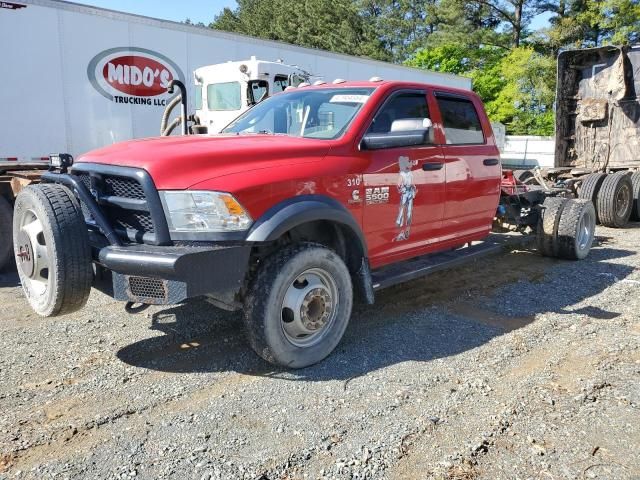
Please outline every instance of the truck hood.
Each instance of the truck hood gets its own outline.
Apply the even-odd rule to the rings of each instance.
[[[158,189],[185,189],[209,179],[240,172],[322,160],[330,148],[331,141],[286,136],[282,135],[250,134],[246,135],[225,134],[208,136],[195,135],[172,137],[160,137],[122,142],[82,155],[75,163],[94,163],[106,165],[141,168],[149,173]]]

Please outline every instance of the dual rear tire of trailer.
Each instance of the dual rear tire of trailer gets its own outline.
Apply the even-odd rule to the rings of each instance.
[[[582,260],[588,255],[595,237],[596,215],[594,205],[590,200],[582,199],[568,199],[560,197],[550,197],[545,200],[541,211],[537,234],[537,244],[539,252],[544,256],[573,260]]]
[[[614,228],[623,228],[631,220],[640,220],[640,213],[638,201],[640,194],[640,172],[630,173],[625,171],[611,174],[595,173],[588,175],[583,179],[579,194],[579,198],[592,201],[596,209],[598,223],[604,226]]]

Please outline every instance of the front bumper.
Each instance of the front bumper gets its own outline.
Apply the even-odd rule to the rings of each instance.
[[[96,265],[96,273],[94,287],[118,300],[149,304],[173,304],[181,302],[188,298],[204,295],[209,295],[221,301],[232,302],[243,285],[248,264],[251,247],[247,245],[173,246],[156,246],[141,244],[94,248],[94,261]]]

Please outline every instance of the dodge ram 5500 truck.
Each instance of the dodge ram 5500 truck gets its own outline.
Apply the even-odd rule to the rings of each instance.
[[[301,87],[272,96],[240,116],[217,135],[192,135],[134,140],[91,152],[74,161],[68,154],[53,155],[40,184],[25,187],[16,198],[14,217],[14,248],[23,289],[33,309],[42,316],[60,315],[83,307],[92,286],[132,305],[177,303],[202,295],[221,308],[242,310],[250,344],[260,356],[272,363],[292,368],[308,366],[323,359],[337,346],[347,327],[354,298],[373,304],[375,291],[501,248],[501,241],[490,234],[494,226],[536,236],[541,253],[574,260],[586,257],[593,240],[596,216],[591,201],[549,196],[544,189],[531,190],[507,174],[503,176],[491,127],[479,97],[472,92],[430,85],[373,79],[367,82],[345,82]]]

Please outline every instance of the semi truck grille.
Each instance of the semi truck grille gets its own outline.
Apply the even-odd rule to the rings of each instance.
[[[158,244],[165,244],[170,243],[170,239],[167,224],[157,191],[148,174],[144,170],[124,167],[118,167],[90,164],[79,164],[73,167],[72,171],[89,191],[96,200],[100,208],[116,233],[126,242]],[[88,223],[96,224],[87,207],[83,205],[83,212]]]

